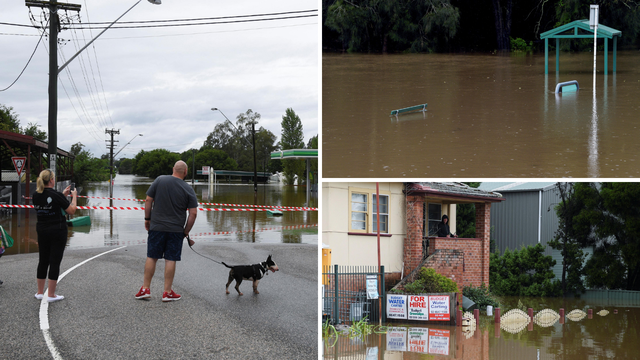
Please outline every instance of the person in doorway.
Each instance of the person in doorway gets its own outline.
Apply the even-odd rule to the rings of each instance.
[[[62,193],[54,189],[55,183],[55,174],[49,169],[42,171],[37,179],[37,189],[33,196],[33,204],[37,214],[37,220],[36,229],[38,237],[39,261],[37,269],[37,292],[34,297],[40,301],[44,296],[45,283],[48,275],[48,290],[47,301],[52,302],[62,300],[64,296],[56,294],[57,281],[60,273],[60,266],[67,240],[68,229],[65,214],[75,214],[77,203],[77,189],[72,191],[68,185]],[[72,194],[71,202],[65,197]]]
[[[449,220],[447,215],[446,214],[442,216],[442,220],[441,221],[438,225],[438,229],[437,236],[440,237],[456,237],[458,236],[450,233],[450,229],[448,221]]]
[[[181,255],[183,240],[189,233],[195,221],[197,214],[197,200],[194,190],[183,180],[187,176],[188,168],[184,161],[177,161],[174,166],[172,175],[164,175],[157,178],[148,189],[145,204],[145,228],[148,232],[147,247],[147,258],[145,263],[143,285],[135,296],[136,300],[150,298],[150,287],[158,259],[165,258],[163,302],[180,300],[181,296],[175,293],[172,289],[176,266],[176,262],[181,260]],[[191,246],[195,243],[189,239],[189,245]]]

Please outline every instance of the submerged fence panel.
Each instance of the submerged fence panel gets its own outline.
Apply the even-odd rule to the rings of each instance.
[[[384,277],[384,266],[379,270],[377,266],[342,266],[335,265],[323,267],[323,321],[329,320],[333,324],[353,323],[365,319],[369,322],[385,321],[385,315],[384,300],[385,296]],[[367,299],[367,275],[375,275],[377,280],[379,297],[375,299]]]
[[[634,307],[640,306],[640,291],[616,290],[586,290],[586,292],[580,296],[583,299],[593,301],[601,305],[629,306]]]

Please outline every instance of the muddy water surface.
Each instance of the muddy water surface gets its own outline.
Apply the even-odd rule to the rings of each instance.
[[[198,216],[191,232],[193,240],[204,242],[226,241],[245,242],[318,243],[317,227],[309,227],[318,223],[317,212],[283,212],[283,216],[272,217],[265,212],[224,212],[198,211]],[[144,227],[143,210],[78,210],[74,216],[90,215],[92,225],[73,228],[69,228],[68,247],[97,247],[141,244],[146,242],[147,233]],[[37,252],[36,214],[34,210],[19,209],[14,213],[3,213],[0,217],[0,223],[14,239],[14,247],[7,249],[7,254]],[[200,203],[245,204],[254,204],[253,185],[223,184],[212,186],[194,184],[194,189]],[[277,185],[259,185],[258,205],[302,206],[306,201],[306,188]],[[129,199],[144,199],[152,179],[130,175],[117,175],[114,187],[114,198]],[[112,200],[93,198],[79,198],[78,205],[89,206],[144,207],[144,202],[125,200]],[[81,189],[80,195],[95,197],[109,197],[108,182],[90,184]],[[310,206],[317,207],[317,196],[314,192],[310,199]],[[215,205],[208,206],[199,205],[203,208],[230,208],[229,206]]]
[[[549,307],[558,310],[561,306],[568,312],[574,309],[593,309],[593,317],[575,321],[565,319],[545,328],[534,324],[518,331],[502,328],[494,323],[494,319],[483,314],[478,328],[474,331],[466,332],[461,327],[434,325],[417,326],[413,324],[394,323],[389,325],[394,327],[386,334],[373,335],[360,339],[350,339],[342,336],[334,345],[333,340],[324,342],[322,352],[324,359],[510,359],[534,360],[543,359],[637,359],[640,322],[640,304],[619,306],[603,301],[593,301],[569,299],[554,299],[544,300],[536,299],[535,303],[541,307]],[[601,316],[596,313],[602,310],[608,310],[609,314]],[[511,301],[509,306],[514,306],[516,301]]]
[[[555,58],[552,53],[548,77],[544,73],[544,55],[495,55],[435,54],[405,55],[323,54],[323,88],[322,149],[323,177],[487,177],[491,178],[514,177],[640,177],[640,87],[640,52],[618,52],[617,74],[603,75],[603,55],[599,53],[597,83],[593,92],[593,54],[560,54],[560,73],[555,73]],[[556,83],[577,79],[581,91],[560,96],[554,94]],[[407,107],[428,102],[428,112],[390,117],[391,110]]]

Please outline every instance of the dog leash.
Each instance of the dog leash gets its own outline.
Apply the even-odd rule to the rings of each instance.
[[[189,247],[197,254],[214,262],[223,265],[227,266],[222,262],[217,261],[211,258],[201,254],[194,249],[193,248],[191,244],[191,240],[188,234],[186,237],[188,241]]]

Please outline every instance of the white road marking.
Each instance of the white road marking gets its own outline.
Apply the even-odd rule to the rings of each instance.
[[[41,301],[39,316],[40,318],[40,329],[42,330],[44,338],[46,342],[51,354],[53,358],[57,360],[62,358],[57,348],[53,342],[49,328],[48,311],[48,305],[49,305],[46,287],[43,298]],[[58,283],[68,274],[80,266],[90,261],[108,253],[119,250],[127,246],[123,246],[118,248],[107,251],[99,254],[83,261],[70,268],[58,277]]]

